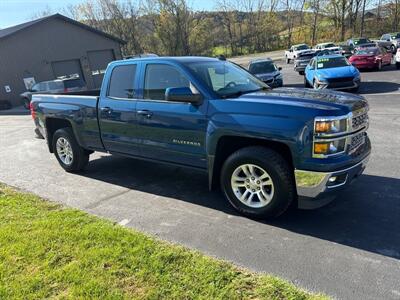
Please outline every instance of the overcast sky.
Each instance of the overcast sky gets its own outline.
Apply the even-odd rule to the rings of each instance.
[[[63,8],[69,5],[73,5],[78,4],[83,2],[85,0],[0,0],[0,28],[4,28],[19,24],[28,21],[32,19],[32,16],[49,8],[52,12],[57,13],[57,12],[62,13]],[[193,4],[191,6],[198,10],[211,10],[215,7],[214,0],[192,0],[188,2]]]

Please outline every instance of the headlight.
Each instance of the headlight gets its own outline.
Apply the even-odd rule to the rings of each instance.
[[[347,131],[347,118],[343,117],[345,118],[326,119],[322,118],[316,118],[314,124],[314,131],[318,136],[318,134],[323,135],[333,135],[337,134],[344,133]]]
[[[313,153],[313,157],[320,158],[324,158],[328,157],[332,155],[336,155],[344,152],[346,148],[346,135],[348,132],[350,124],[348,125],[351,119],[351,114],[335,117],[316,117],[314,121],[314,130]]]

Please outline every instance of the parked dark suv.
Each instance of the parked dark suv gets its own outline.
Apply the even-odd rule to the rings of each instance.
[[[32,94],[36,94],[38,93],[45,94],[43,93],[53,94],[60,93],[79,92],[87,90],[86,83],[80,77],[75,75],[76,76],[65,77],[59,78],[55,80],[47,81],[40,82],[35,84],[27,91],[21,94],[20,96],[22,100],[23,104],[26,109],[29,109],[30,102],[32,98]]]
[[[265,83],[272,88],[281,87],[283,86],[283,77],[281,73],[281,67],[277,67],[273,61],[269,58],[264,59],[259,59],[251,61],[248,68],[249,72]]]
[[[306,67],[310,61],[316,54],[317,53],[300,53],[298,57],[294,60],[294,71],[298,72],[300,75],[304,75],[304,72]]]

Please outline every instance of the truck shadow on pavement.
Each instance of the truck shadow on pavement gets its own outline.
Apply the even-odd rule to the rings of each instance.
[[[285,229],[299,234],[311,236],[336,243],[394,258],[400,260],[400,179],[368,175],[363,175],[348,189],[342,192],[337,200],[327,206],[319,209],[311,211],[292,209],[277,219],[262,221],[254,221],[267,226],[273,226]],[[92,160],[85,171],[79,175],[131,189],[174,199],[206,207],[232,215],[239,216],[219,191],[209,192],[207,174],[183,168],[115,156],[105,156],[101,158]]]
[[[367,82],[362,82],[361,85],[359,92],[361,94],[376,94],[394,92],[399,92],[399,96],[400,94],[400,84],[394,82],[382,81],[365,81]]]

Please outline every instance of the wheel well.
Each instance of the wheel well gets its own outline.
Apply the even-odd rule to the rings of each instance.
[[[53,136],[55,132],[59,129],[64,128],[72,128],[72,126],[70,122],[64,119],[51,118],[47,118],[46,121],[46,125],[48,144],[49,150],[52,154],[53,153],[52,144]]]
[[[219,184],[220,172],[222,168],[224,162],[231,154],[240,149],[251,146],[261,146],[269,148],[274,150],[280,154],[289,164],[293,169],[293,162],[291,153],[290,149],[286,144],[278,142],[261,139],[253,138],[239,137],[231,136],[227,136],[221,138],[218,142],[214,161],[211,188],[216,188]]]

